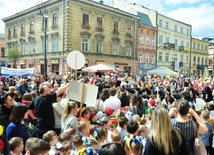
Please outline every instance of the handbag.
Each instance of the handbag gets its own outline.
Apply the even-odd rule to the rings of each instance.
[[[195,123],[193,121],[194,131],[194,136],[195,138],[194,143],[193,147],[194,145],[194,154],[197,155],[207,155],[207,152],[202,140],[198,133],[197,127]]]

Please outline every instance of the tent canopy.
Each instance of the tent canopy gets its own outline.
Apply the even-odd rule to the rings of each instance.
[[[178,74],[178,73],[166,67],[161,67],[151,70],[148,71],[147,74],[157,74],[161,76],[167,75],[172,76],[176,74]]]
[[[112,71],[119,72],[123,72],[125,71],[121,69],[116,67],[113,65],[108,64],[104,63],[99,63],[101,64],[98,64],[84,68],[81,70],[84,72],[114,72]]]

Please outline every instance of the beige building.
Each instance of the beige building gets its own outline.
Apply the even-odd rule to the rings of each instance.
[[[192,38],[192,42],[191,63],[191,74],[193,74],[195,76],[208,76],[208,49],[209,43],[206,41],[194,38]]]
[[[97,2],[80,0],[78,1],[74,0],[70,0],[65,3],[64,1],[52,0],[38,5],[3,19],[5,23],[5,28],[6,52],[15,46],[16,46],[21,50],[23,57],[20,61],[18,67],[23,68],[34,67],[38,73],[43,73],[44,63],[45,40],[44,33],[45,31],[43,19],[47,18],[47,33],[46,37],[47,45],[47,72],[63,74],[71,70],[67,65],[66,60],[67,54],[73,50],[81,51],[86,56],[86,66],[88,66],[103,62],[115,65],[123,69],[127,72],[131,72],[135,73],[137,71],[136,67],[137,61],[135,61],[137,53],[136,49],[137,43],[137,32],[139,17],[105,5]],[[41,13],[43,16],[38,15],[40,9]]]
[[[5,54],[5,38],[4,34],[0,34],[0,63],[1,65],[0,70],[2,66],[3,68],[5,65],[5,59],[6,61]]]

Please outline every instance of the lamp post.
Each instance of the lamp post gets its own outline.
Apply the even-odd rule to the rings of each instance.
[[[48,16],[46,12],[46,10],[45,3],[38,2],[37,5],[38,10],[39,8],[39,13],[36,15],[39,15],[43,17],[43,21],[44,35],[44,75],[46,79],[47,77],[47,21],[49,17]]]

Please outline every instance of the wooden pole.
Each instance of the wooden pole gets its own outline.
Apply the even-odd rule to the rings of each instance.
[[[77,82],[77,53],[75,53],[75,75],[76,73],[75,78]]]
[[[81,96],[80,109],[80,119],[82,115],[82,110],[84,98],[85,94],[84,95],[85,88],[85,84],[83,82],[82,87],[81,91],[82,89]]]

